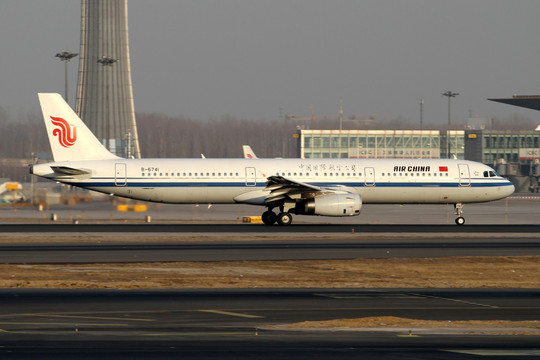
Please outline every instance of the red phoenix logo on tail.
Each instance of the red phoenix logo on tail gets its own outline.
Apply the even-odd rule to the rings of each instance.
[[[57,126],[52,132],[53,136],[58,136],[58,138],[60,145],[66,148],[70,147],[74,145],[77,139],[77,129],[74,125],[73,128],[64,118],[50,116],[52,120],[53,125]]]

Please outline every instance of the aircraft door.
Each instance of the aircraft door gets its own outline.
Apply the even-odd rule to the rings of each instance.
[[[365,181],[364,186],[375,186],[375,171],[373,167],[365,167],[364,170]]]
[[[246,167],[245,170],[245,185],[248,186],[255,186],[256,184],[256,171],[254,167]]]
[[[115,166],[115,186],[125,186],[127,185],[127,181],[126,164],[124,163],[116,163]]]
[[[459,174],[459,185],[464,187],[466,186],[470,186],[470,177],[469,166],[466,164],[458,164]]]

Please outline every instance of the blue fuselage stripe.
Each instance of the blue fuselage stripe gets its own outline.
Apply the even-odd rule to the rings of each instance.
[[[244,182],[195,182],[191,181],[187,182],[174,181],[162,182],[141,182],[134,180],[127,179],[127,182],[120,181],[114,182],[115,181],[77,182],[73,185],[84,187],[109,187],[122,186],[146,188],[152,188],[163,187],[167,188],[176,187],[180,188],[199,187],[219,188],[230,187],[238,188],[243,187],[247,188],[262,187],[266,186],[266,182],[258,182],[254,185],[248,185]],[[373,186],[380,187],[406,188],[429,187],[461,187],[465,186],[476,187],[502,187],[512,185],[508,182],[496,182],[492,181],[486,182],[480,182],[472,181],[467,183],[451,182],[378,182],[374,183],[356,182],[341,182],[337,183],[323,182],[310,182],[311,185],[322,187],[346,186],[355,187]]]

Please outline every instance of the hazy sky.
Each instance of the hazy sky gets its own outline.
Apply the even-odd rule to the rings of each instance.
[[[339,99],[343,98],[344,114],[378,113],[404,117],[419,122],[419,100],[424,99],[424,122],[444,124],[447,120],[447,99],[440,95],[445,89],[461,93],[453,102],[452,111],[454,121],[462,121],[470,115],[505,117],[515,114],[540,119],[538,112],[487,101],[490,97],[507,97],[513,94],[540,94],[540,0],[505,1],[499,0],[264,0],[128,0],[132,75],[136,112],[159,112],[173,116],[179,115],[204,120],[228,114],[239,118],[273,120],[279,118],[279,110],[299,116],[308,116],[310,105],[318,115],[337,113]],[[12,110],[38,108],[36,92],[64,92],[64,66],[54,55],[62,49],[79,52],[80,32],[80,2],[75,0],[1,0],[0,8],[0,106]],[[78,57],[70,63],[70,103],[74,104],[78,62]]]

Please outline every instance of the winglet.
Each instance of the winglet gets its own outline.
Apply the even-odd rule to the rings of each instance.
[[[39,93],[38,95],[53,156],[55,161],[97,160],[106,159],[114,159],[118,157],[108,151],[94,135],[59,94],[53,93]]]

